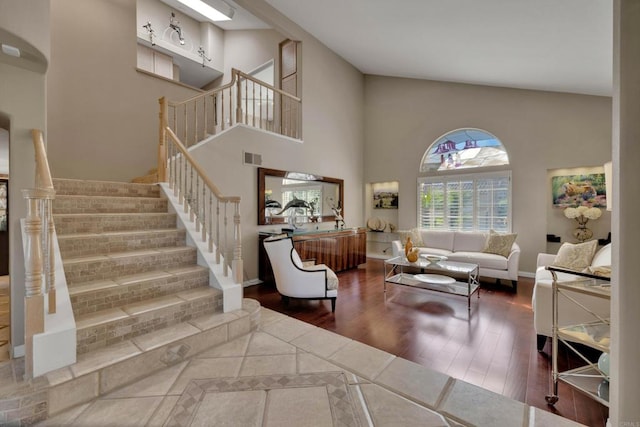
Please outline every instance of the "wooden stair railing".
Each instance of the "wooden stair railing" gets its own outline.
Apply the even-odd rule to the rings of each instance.
[[[187,148],[236,124],[242,124],[301,140],[301,99],[255,78],[236,69],[232,69],[232,79],[228,84],[180,102],[168,101],[167,124]]]
[[[243,264],[241,252],[240,196],[224,196],[199,165],[193,158],[187,149],[170,127],[166,125],[167,105],[165,98],[160,98],[161,108],[160,119],[161,125],[158,158],[158,182],[168,182],[178,200],[184,207],[184,212],[189,214],[190,220],[195,223],[196,232],[201,232],[202,242],[207,242],[209,252],[213,253],[215,248],[215,263],[219,265],[223,257],[223,275],[228,277],[228,268],[232,270],[234,283],[243,284]],[[229,223],[229,205],[233,211],[233,229],[231,233]],[[230,233],[232,241],[228,242]]]
[[[23,195],[28,201],[28,210],[25,222],[25,240],[24,244],[25,262],[25,378],[33,378],[33,336],[44,331],[44,294],[48,294],[48,313],[56,313],[56,297],[54,263],[54,244],[53,240],[54,228],[52,212],[52,204],[55,194],[47,158],[42,132],[34,129],[32,135],[34,146],[36,166],[35,188],[23,190]]]

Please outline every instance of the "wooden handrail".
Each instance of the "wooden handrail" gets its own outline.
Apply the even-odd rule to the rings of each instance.
[[[209,179],[207,175],[200,165],[194,159],[175,134],[168,126],[165,130],[174,142],[175,145],[188,162],[190,163],[193,168],[200,176],[204,183],[216,197],[219,201],[224,202],[239,203],[242,199],[238,196],[224,196],[213,182]]]
[[[289,93],[277,88],[251,76],[236,69],[231,70],[238,75],[246,79],[265,87],[291,99],[298,102],[301,102],[301,98],[299,98]]]
[[[166,176],[169,187],[177,198],[178,203],[184,204],[184,212],[195,225],[195,232],[202,232],[202,241],[208,243],[209,252],[213,253],[215,248],[215,263],[219,265],[223,256],[224,260],[222,272],[224,276],[228,275],[229,267],[232,271],[234,283],[241,284],[243,279],[243,271],[240,214],[240,204],[241,198],[237,196],[224,196],[189,152],[180,139],[168,125],[161,129],[161,138],[166,139],[161,142],[163,155],[167,157],[159,164],[167,168],[163,171],[158,170],[158,175]],[[229,213],[227,209],[230,204],[233,204],[232,244],[228,243],[229,225]],[[161,122],[166,101],[163,97],[160,101],[161,107]]]
[[[53,190],[53,184],[46,153],[42,131],[36,129],[32,129],[32,137],[34,146],[36,165],[36,170],[35,185],[37,189],[42,189]]]

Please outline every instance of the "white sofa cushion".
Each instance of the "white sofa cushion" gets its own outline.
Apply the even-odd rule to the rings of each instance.
[[[453,248],[454,252],[482,252],[486,242],[488,234],[484,233],[474,232],[455,232]]]
[[[476,264],[481,268],[486,268],[498,270],[506,270],[508,267],[508,259],[500,255],[477,252],[454,252],[449,256],[449,260]]]
[[[450,251],[454,251],[454,232],[450,231],[420,230],[423,245],[422,246],[430,248],[444,249]]]
[[[425,247],[419,247],[418,250],[420,255],[425,254],[439,255],[443,255],[449,257],[449,256],[452,252],[448,250],[444,249]]]

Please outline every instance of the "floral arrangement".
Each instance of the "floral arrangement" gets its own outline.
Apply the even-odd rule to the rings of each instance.
[[[594,220],[599,218],[602,214],[601,209],[593,207],[580,206],[576,208],[565,208],[564,213],[565,217],[572,219],[576,219],[577,222],[581,224],[586,223],[589,219]]]
[[[587,222],[590,220],[597,220],[602,214],[601,208],[581,206],[575,208],[571,207],[564,209],[564,216],[570,219],[575,219],[579,226],[574,230],[573,234],[579,242],[583,242],[589,239],[593,236],[593,232],[586,227]]]

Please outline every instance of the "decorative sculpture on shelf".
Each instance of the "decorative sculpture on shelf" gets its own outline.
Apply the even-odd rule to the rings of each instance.
[[[294,196],[293,195],[293,199],[287,203],[283,209],[279,212],[274,215],[280,215],[286,211],[291,208],[304,208],[308,209],[310,208],[309,204],[305,200],[299,199]]]
[[[332,211],[334,213],[336,225],[335,226],[336,229],[344,227],[345,223],[341,214],[342,209],[339,202],[337,204],[336,201],[332,198],[334,197],[326,197],[325,201]]]
[[[596,220],[602,215],[602,211],[598,208],[592,207],[580,206],[576,208],[565,208],[564,213],[565,217],[571,219],[575,219],[579,226],[574,230],[572,234],[580,243],[590,239],[593,235],[593,231],[586,227],[586,225],[589,220]]]

